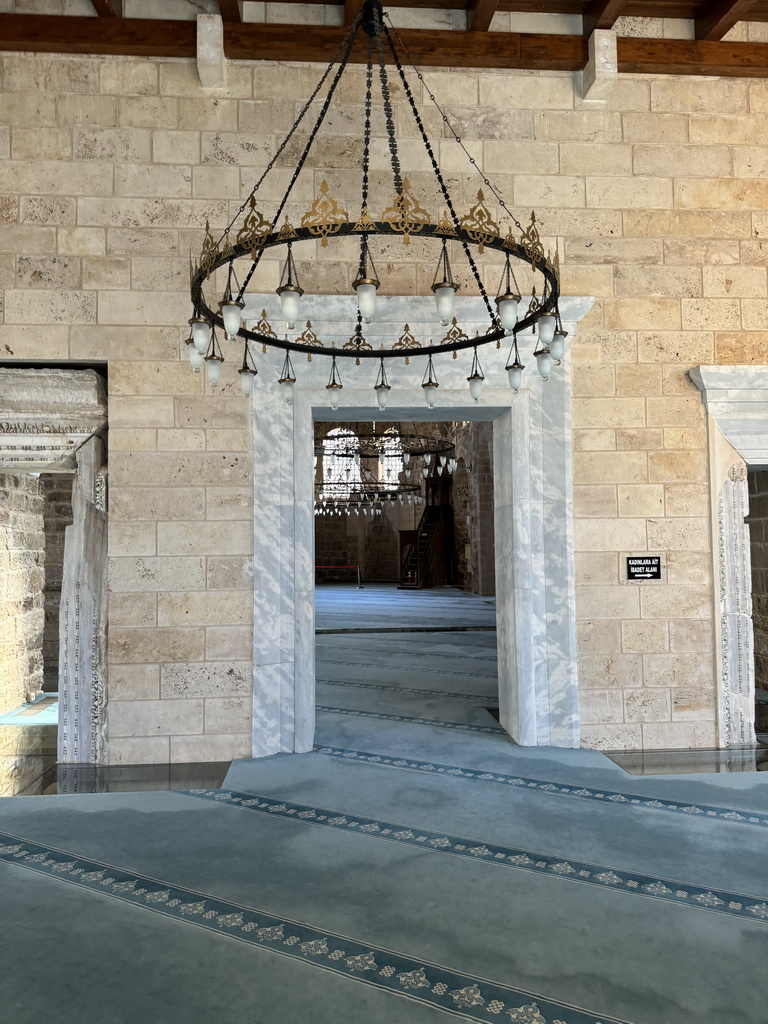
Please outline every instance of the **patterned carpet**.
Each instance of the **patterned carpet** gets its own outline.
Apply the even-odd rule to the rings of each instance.
[[[4,926],[0,931],[4,1015],[18,1024],[48,1019],[97,1024],[423,1024],[452,1019],[520,1024],[764,1024],[766,1007],[768,779],[759,775],[632,778],[596,751],[518,748],[487,711],[497,702],[493,632],[486,632],[326,633],[317,637],[318,747],[313,753],[234,762],[221,787],[169,792],[22,798],[0,801],[0,879]],[[462,618],[462,598],[441,593],[443,624]],[[28,968],[46,950],[45,978],[31,987]]]

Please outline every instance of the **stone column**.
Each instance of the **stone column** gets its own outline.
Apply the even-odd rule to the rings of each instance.
[[[60,617],[59,676],[60,705],[59,712],[58,761],[101,764],[107,761],[105,726],[107,514],[104,507],[102,466],[103,442],[93,436],[77,452],[77,470],[73,490],[73,524],[66,528]]]

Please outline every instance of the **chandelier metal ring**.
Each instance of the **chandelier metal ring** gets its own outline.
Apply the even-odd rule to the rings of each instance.
[[[516,332],[520,333],[534,326],[542,314],[556,311],[559,298],[559,284],[556,270],[546,256],[531,257],[518,242],[510,246],[500,236],[484,241],[484,246],[510,255],[530,265],[542,274],[549,286],[540,305],[535,311],[517,321]],[[237,333],[240,337],[267,347],[308,354],[373,359],[403,357],[403,349],[378,348],[314,346],[276,336],[262,334],[243,325]],[[252,245],[234,244],[230,250],[219,253],[208,270],[199,269],[193,277],[191,295],[193,304],[203,318],[224,330],[224,318],[207,303],[203,290],[204,283],[217,269],[229,265],[233,259],[251,258]],[[432,345],[420,345],[409,352],[413,356],[422,355],[426,356],[472,348],[504,339],[507,333],[503,328],[496,326],[484,335],[462,338]],[[317,241],[308,228],[295,227],[295,238],[286,239],[274,231],[259,241],[263,250],[307,240]],[[375,222],[365,232],[351,223],[342,224],[334,237],[369,234],[395,235],[402,234],[382,222]],[[475,244],[465,230],[449,230],[430,224],[423,227],[419,236],[433,237],[450,241],[463,240],[470,244]]]

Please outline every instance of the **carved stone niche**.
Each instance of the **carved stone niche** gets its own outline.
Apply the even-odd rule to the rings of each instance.
[[[93,370],[16,368],[0,368],[0,472],[40,472],[71,471],[77,468],[76,452],[90,437],[103,434],[107,421],[107,399],[104,379]]]

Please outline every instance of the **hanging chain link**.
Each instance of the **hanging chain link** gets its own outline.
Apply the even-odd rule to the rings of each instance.
[[[461,138],[457,133],[429,87],[427,86],[422,73],[415,64],[411,55],[401,37],[392,23],[389,15],[385,11],[385,17],[391,27],[396,38],[407,58],[411,68],[424,87],[430,99],[438,111],[444,123],[456,141],[461,147],[470,163],[475,169],[488,189],[493,193],[500,207],[521,232],[525,231],[523,226],[509,209],[500,193],[491,181],[478,166],[476,161],[466,148]]]
[[[393,40],[386,25],[384,25],[384,31],[409,104],[436,177],[451,217],[456,232],[461,232],[460,222],[444,179],[422,121],[411,90],[403,69]],[[481,277],[467,241],[461,237],[460,242],[488,312],[491,322],[495,323],[495,315],[493,311]]]
[[[342,75],[347,66],[351,51],[362,23],[362,15],[359,15],[345,39],[346,48],[314,126],[311,131],[306,144],[284,195],[275,214],[274,224],[277,225],[281,214],[287,203],[293,188],[303,168],[309,152],[325,119],[329,106]],[[257,253],[240,289],[237,299],[241,299],[256,270],[264,252],[262,248]]]
[[[361,14],[355,21],[342,41],[334,54],[312,93],[303,106],[292,126],[253,188],[240,207],[218,240],[217,247],[228,234],[238,219],[246,209],[251,199],[253,198],[300,125],[307,112],[312,105],[342,53],[348,58],[351,48],[351,44],[359,29],[362,18]]]
[[[385,63],[382,39],[382,29],[387,30],[381,19],[379,6],[373,6],[373,18],[381,84],[381,89],[385,115],[389,151],[393,174],[396,195],[400,197],[403,193],[402,177],[396,139],[394,120],[388,80]]]

